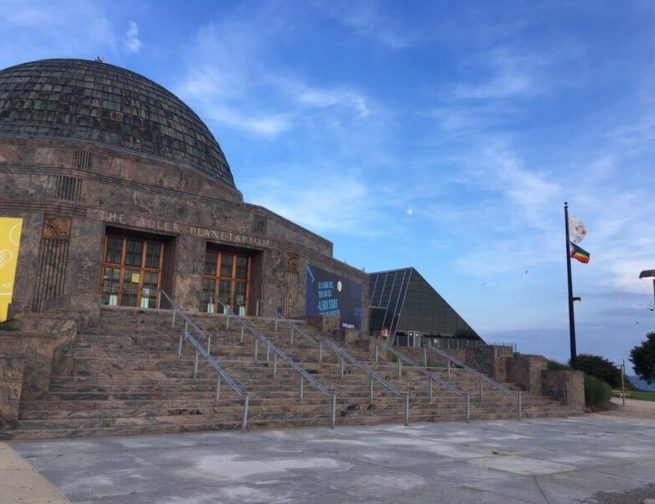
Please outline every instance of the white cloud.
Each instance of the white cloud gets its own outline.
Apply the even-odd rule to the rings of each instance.
[[[139,38],[139,31],[137,23],[131,20],[128,24],[128,28],[125,40],[125,44],[129,52],[134,53],[138,53],[143,46],[143,45]]]

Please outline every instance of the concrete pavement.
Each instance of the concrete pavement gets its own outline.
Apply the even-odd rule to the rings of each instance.
[[[589,415],[567,419],[419,424],[407,427],[393,425],[329,429],[321,428],[251,432],[244,434],[235,432],[11,443],[15,449],[74,503],[252,503],[256,502],[369,503],[393,502],[432,503],[596,503],[639,504],[655,497],[655,420]]]

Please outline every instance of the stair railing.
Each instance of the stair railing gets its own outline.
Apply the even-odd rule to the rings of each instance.
[[[199,357],[202,356],[217,373],[217,378],[215,400],[217,405],[220,397],[221,381],[224,380],[237,395],[243,399],[243,407],[242,429],[244,432],[247,428],[249,408],[249,393],[242,388],[237,382],[219,363],[217,359],[212,356],[210,352],[211,344],[211,337],[206,335],[183,311],[171,298],[167,293],[162,290],[160,294],[164,296],[170,304],[173,313],[172,318],[172,325],[175,325],[177,314],[181,317],[184,322],[184,329],[180,336],[178,347],[178,359],[181,355],[184,341],[190,342],[196,351],[195,357],[193,378],[196,379],[198,371]],[[198,341],[193,333],[204,338],[207,342],[207,348],[203,347]]]
[[[375,361],[379,362],[379,348],[381,347],[395,356],[397,361],[398,378],[402,378],[402,363],[405,362],[414,369],[428,378],[428,398],[431,403],[433,399],[433,381],[438,383],[457,396],[465,399],[465,419],[467,423],[470,421],[470,394],[454,386],[439,376],[432,373],[427,369],[403,353],[397,350],[387,343],[377,339],[372,338],[375,344]]]
[[[311,385],[322,395],[329,397],[331,400],[331,427],[334,428],[336,421],[336,402],[337,404],[336,392],[331,392],[318,380],[277,346],[266,336],[254,328],[244,320],[227,305],[217,299],[218,304],[223,307],[223,311],[226,316],[226,329],[229,329],[230,323],[230,319],[233,318],[241,325],[240,339],[242,343],[244,339],[244,332],[248,332],[254,337],[255,349],[255,361],[257,358],[259,341],[267,346],[266,359],[269,363],[271,351],[273,352],[273,379],[277,378],[277,361],[278,357],[288,364],[300,377],[299,386],[299,401],[302,405],[304,401],[304,382],[306,381]]]
[[[439,349],[432,346],[426,347],[428,348],[446,359],[448,376],[450,381],[451,375],[451,363],[458,367],[463,369],[467,372],[479,378],[479,388],[480,402],[482,402],[484,394],[484,389],[483,384],[486,383],[492,387],[502,392],[513,399],[516,403],[517,419],[521,421],[522,415],[522,396],[520,391],[517,392],[510,389],[504,385],[494,380],[488,376],[476,370],[453,357],[449,354]]]
[[[378,383],[388,390],[393,396],[404,397],[404,419],[405,425],[409,425],[409,394],[402,391],[386,380],[373,370],[357,359],[334,341],[327,337],[316,338],[280,313],[262,300],[258,300],[256,312],[257,316],[261,316],[263,308],[273,313],[275,317],[274,327],[276,333],[280,322],[290,327],[290,341],[293,345],[295,334],[299,334],[309,341],[314,346],[319,348],[319,362],[323,362],[323,348],[326,347],[338,356],[340,361],[340,377],[344,377],[345,365],[346,361],[366,374],[369,378],[369,396],[371,403],[374,398],[374,382]]]

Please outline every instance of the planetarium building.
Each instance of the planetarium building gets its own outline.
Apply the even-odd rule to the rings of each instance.
[[[253,315],[259,298],[288,316],[337,315],[343,328],[366,329],[368,276],[332,258],[332,243],[264,208],[244,202],[223,151],[207,127],[189,107],[163,87],[135,73],[103,62],[65,59],[26,63],[0,71],[0,217],[11,224],[4,227],[0,245],[4,272],[0,301],[10,317],[20,313],[44,311],[55,307],[83,310],[94,305],[148,308],[168,308],[165,293],[184,309],[193,312],[220,312],[227,306],[241,315]]]

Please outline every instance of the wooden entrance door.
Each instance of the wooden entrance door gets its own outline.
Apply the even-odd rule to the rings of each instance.
[[[159,302],[159,294],[164,255],[164,243],[156,240],[116,235],[106,235],[103,256],[103,275],[101,281],[102,304],[120,306],[129,306],[145,308],[158,308]]]

